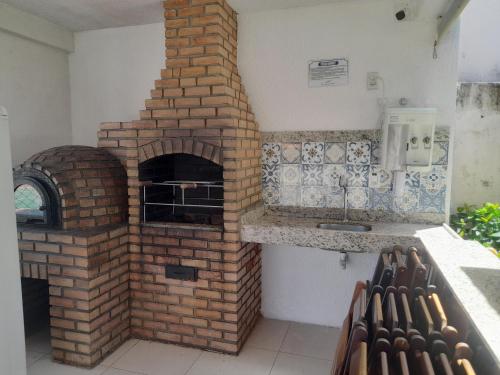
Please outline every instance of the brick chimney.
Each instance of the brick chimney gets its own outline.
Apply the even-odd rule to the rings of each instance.
[[[223,0],[167,0],[165,4],[166,66],[140,113],[140,120],[129,122],[102,123],[99,133],[99,145],[118,157],[126,168],[128,180],[130,244],[131,334],[136,337],[175,343],[231,353],[238,353],[255,322],[260,310],[261,266],[260,245],[240,242],[240,215],[261,202],[260,134],[237,70],[237,13]],[[207,160],[223,168],[223,224],[218,230],[195,224],[189,226],[167,223],[151,225],[144,220],[143,182],[140,177],[141,165],[155,159],[177,154],[186,154]],[[168,278],[165,272],[165,265],[184,266],[196,269],[198,279],[189,281]]]

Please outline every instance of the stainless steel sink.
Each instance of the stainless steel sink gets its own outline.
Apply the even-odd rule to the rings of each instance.
[[[358,224],[344,223],[322,223],[317,225],[318,229],[335,230],[340,231],[363,232],[368,232],[372,230],[372,227],[369,225]]]

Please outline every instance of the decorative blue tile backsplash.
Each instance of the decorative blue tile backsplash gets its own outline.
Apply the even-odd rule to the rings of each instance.
[[[299,142],[308,133],[288,133],[287,142],[264,142],[262,149],[262,165],[264,201],[266,205],[329,208],[344,208],[344,190],[338,186],[341,175],[347,177],[347,208],[393,212],[444,213],[446,193],[449,143],[446,137],[437,137],[434,147],[432,169],[424,172],[409,167],[406,175],[404,193],[400,196],[395,195],[392,188],[393,180],[392,172],[384,170],[380,164],[380,143],[377,139],[367,140],[360,140],[356,133],[352,131],[352,141],[349,140],[351,132],[343,132],[340,137],[331,137],[332,141],[315,141]]]
[[[325,144],[322,142],[306,142],[302,144],[302,164],[323,164],[324,160],[325,152],[324,153],[325,148]]]

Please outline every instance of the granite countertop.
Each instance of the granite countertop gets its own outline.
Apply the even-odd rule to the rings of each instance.
[[[500,261],[476,241],[464,241],[444,225],[405,224],[386,222],[361,222],[372,226],[372,232],[351,232],[317,229],[318,223],[335,222],[328,219],[287,216],[265,213],[262,208],[249,213],[242,218],[241,233],[243,241],[270,244],[282,244],[295,246],[321,248],[327,250],[363,253],[364,252],[377,252],[395,245],[400,245],[404,247],[415,246],[419,248],[425,248],[433,263],[440,271],[444,279],[488,348],[500,371],[500,336],[497,331],[500,326]]]
[[[450,235],[444,227],[418,230],[417,235],[421,241],[432,261],[440,270],[450,289],[489,349],[500,373],[500,278],[500,260],[476,241],[465,241]]]
[[[242,221],[241,234],[243,241],[267,244],[284,244],[305,247],[317,248],[334,251],[340,251],[361,253],[368,252],[378,252],[385,248],[390,248],[396,245],[407,247],[422,245],[416,234],[420,230],[431,228],[436,226],[419,224],[407,224],[384,222],[358,222],[362,224],[369,224],[373,229],[369,232],[355,232],[320,229],[316,226],[321,223],[332,223],[339,222],[330,219],[284,216],[268,214],[261,211],[248,214]]]

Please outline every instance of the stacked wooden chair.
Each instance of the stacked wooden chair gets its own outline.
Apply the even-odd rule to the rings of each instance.
[[[416,248],[404,249],[396,246],[392,249],[384,251],[380,257],[372,280],[367,282],[357,282],[348,314],[343,324],[331,374],[336,375],[470,375],[481,374],[474,370],[474,353],[467,341],[469,330],[468,322],[464,315],[450,308],[451,315],[447,316],[447,302],[450,297],[441,297],[447,294],[434,284],[436,276],[432,267]]]

